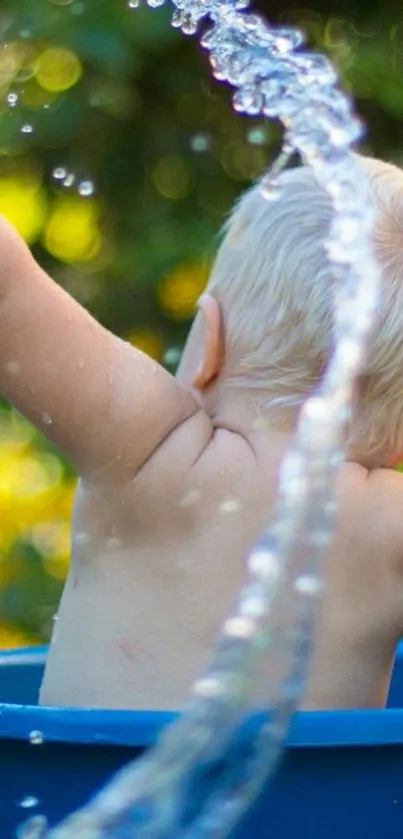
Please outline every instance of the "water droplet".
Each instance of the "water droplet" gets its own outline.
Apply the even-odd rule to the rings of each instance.
[[[73,535],[73,542],[77,545],[83,545],[87,544],[89,540],[89,535],[85,532],[78,532],[74,534]]]
[[[75,175],[72,173],[68,173],[70,174],[67,174],[63,182],[63,186],[67,188],[69,188],[73,186],[75,182]]]
[[[178,348],[169,348],[164,355],[163,360],[167,367],[172,368],[176,368],[180,360],[181,356],[181,350]]]
[[[257,628],[254,620],[248,617],[233,617],[225,621],[223,629],[226,634],[232,637],[247,639],[253,637],[256,633]]]
[[[165,4],[165,0],[147,0],[148,4],[149,7],[153,8],[157,8]]]
[[[139,8],[140,4],[140,0],[128,0],[128,7],[131,9],[135,9]]]
[[[39,799],[34,796],[26,796],[19,802],[19,806],[26,809],[30,808],[35,807],[39,804]]]
[[[182,30],[183,34],[188,35],[192,35],[196,34],[197,30],[197,24],[195,23],[190,15],[187,15],[182,25]]]
[[[275,48],[281,53],[285,53],[294,50],[306,41],[306,37],[303,32],[298,30],[284,27],[284,28],[275,30]]]
[[[15,375],[19,373],[21,368],[20,364],[15,361],[11,361],[6,364],[6,371],[11,375]]]
[[[277,556],[271,551],[258,549],[253,551],[249,558],[248,563],[249,569],[251,573],[266,579],[278,580],[280,573],[279,563]]]
[[[49,414],[45,413],[43,414],[42,415],[42,420],[44,424],[49,425],[52,423],[52,418]]]
[[[233,104],[234,108],[237,112],[250,114],[251,115],[257,115],[262,111],[263,97],[256,85],[246,85],[237,90],[233,97]]]
[[[63,180],[67,177],[68,173],[66,168],[62,167],[58,167],[53,171],[52,175],[54,179],[59,180]]]
[[[201,491],[198,489],[190,489],[180,500],[178,506],[182,508],[187,508],[192,506],[200,500],[201,495]]]
[[[21,129],[21,133],[26,134],[32,134],[34,130],[33,126],[30,124],[24,124]]]
[[[78,192],[81,196],[86,197],[92,196],[95,191],[95,187],[93,182],[89,180],[84,180],[79,183],[78,188]]]
[[[207,698],[211,698],[222,695],[225,691],[224,685],[216,678],[207,676],[197,681],[193,686],[192,692],[197,695]]]
[[[193,151],[198,153],[202,153],[208,151],[211,147],[211,138],[207,134],[200,133],[193,135],[190,141],[190,145]]]
[[[228,499],[222,503],[219,508],[221,512],[226,513],[231,513],[235,512],[239,509],[241,505],[239,501],[235,499]]]
[[[13,108],[17,106],[19,102],[19,99],[18,94],[14,93],[15,92],[10,92],[7,96],[7,102],[9,106]]]
[[[256,595],[247,596],[241,603],[240,608],[243,617],[249,618],[253,620],[259,619],[264,613],[267,607],[267,604],[264,597]]]
[[[180,28],[182,26],[183,18],[183,14],[181,10],[176,9],[174,10],[171,22],[172,27],[176,28]]]
[[[310,596],[314,596],[318,594],[322,589],[321,582],[316,576],[307,574],[308,575],[302,575],[296,580],[294,585],[295,589],[298,593]]]
[[[265,145],[268,139],[268,134],[266,129],[262,127],[255,127],[248,131],[247,138],[248,142],[254,145]]]
[[[281,189],[277,180],[270,177],[265,177],[261,183],[261,194],[263,198],[267,201],[273,202],[278,200],[281,196]]]
[[[38,730],[32,730],[29,735],[29,742],[34,745],[39,745],[43,744],[44,740],[44,735],[42,731]]]

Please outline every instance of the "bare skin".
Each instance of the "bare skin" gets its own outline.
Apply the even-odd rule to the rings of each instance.
[[[215,300],[203,298],[177,380],[140,352],[108,333],[41,270],[12,227],[0,220],[0,388],[3,394],[71,459],[80,476],[73,519],[71,567],[62,600],[40,700],[46,704],[119,708],[179,708],[190,684],[208,660],[214,637],[245,578],[246,554],[260,534],[273,501],[279,460],[290,442],[295,419],[257,415],[250,393],[228,391],[222,371],[225,358],[224,321]],[[383,705],[394,649],[403,627],[403,477],[386,469],[370,472],[355,463],[343,467],[340,483],[341,512],[339,533],[328,558],[326,591],[306,707],[379,707]]]

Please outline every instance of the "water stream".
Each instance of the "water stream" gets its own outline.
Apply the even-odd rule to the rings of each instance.
[[[303,49],[304,35],[291,28],[275,28],[248,10],[248,0],[173,0],[173,25],[189,36],[202,31],[201,45],[208,51],[214,77],[235,87],[232,104],[238,112],[280,119],[284,127],[284,154],[264,180],[263,193],[268,200],[282,200],[275,176],[293,152],[298,152],[333,199],[334,218],[326,246],[334,277],[335,349],[320,387],[303,407],[294,444],[282,463],[275,524],[261,538],[249,558],[249,580],[224,626],[209,668],[192,688],[184,715],[163,733],[159,743],[140,760],[126,767],[92,801],[56,828],[48,830],[44,819],[31,820],[20,834],[26,839],[199,839],[225,835],[245,811],[275,766],[287,733],[288,724],[302,690],[308,662],[313,623],[321,586],[321,560],[333,532],[336,510],[334,500],[335,473],[342,459],[342,427],[348,410],[355,380],[365,358],[365,346],[377,303],[379,273],[371,252],[370,240],[373,218],[365,198],[364,172],[351,150],[364,131],[348,97],[339,89],[337,75],[329,59]],[[245,724],[253,707],[252,685],[263,666],[268,674],[265,706],[249,728]],[[272,620],[273,610],[283,601],[288,604],[290,619],[285,636],[280,637]],[[269,676],[279,655],[282,662],[282,677]],[[128,13],[134,13],[139,0],[130,0]],[[149,0],[149,7],[161,6],[161,0]]]

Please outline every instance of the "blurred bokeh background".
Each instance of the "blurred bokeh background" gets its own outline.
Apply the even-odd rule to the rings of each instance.
[[[203,288],[221,224],[236,196],[267,167],[282,142],[278,124],[243,118],[231,112],[229,91],[210,78],[206,55],[200,51],[194,38],[188,39],[169,27],[170,9],[130,9],[127,0],[1,0],[0,5],[0,212],[14,223],[49,273],[109,328],[175,370],[197,299]],[[69,531],[75,476],[68,462],[4,401],[0,402],[0,648],[47,641],[69,562]],[[287,0],[267,4],[262,0],[254,5],[275,23],[292,23],[308,31],[310,44],[329,54],[339,69],[344,88],[356,98],[358,112],[366,119],[369,131],[363,150],[403,164],[403,6],[393,0],[359,2],[324,0],[300,8]]]

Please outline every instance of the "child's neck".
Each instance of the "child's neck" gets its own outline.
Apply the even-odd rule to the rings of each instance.
[[[257,402],[256,391],[246,392],[242,390],[231,389],[226,392],[223,397],[205,405],[206,409],[210,415],[216,428],[222,428],[239,434],[245,438],[254,449],[264,447],[267,452],[272,451],[276,461],[280,460],[290,446],[295,431],[298,414],[296,407],[279,409],[262,407],[262,397],[259,393],[259,403]]]

